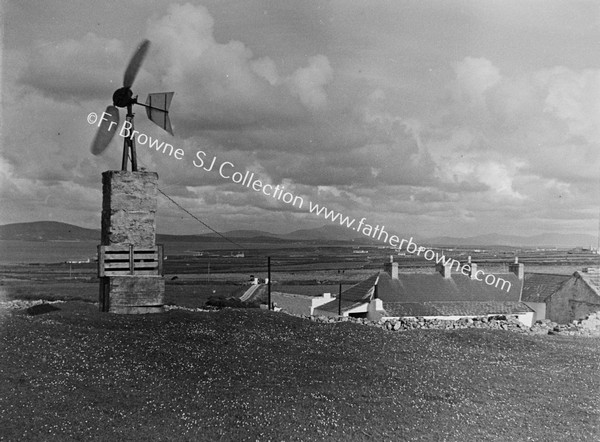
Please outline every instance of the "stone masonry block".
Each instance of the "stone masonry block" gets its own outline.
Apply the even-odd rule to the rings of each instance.
[[[143,247],[151,247],[155,245],[156,231],[155,214],[144,212],[128,212],[120,210],[115,212],[107,211],[102,211],[102,226],[101,245],[107,245],[130,244]]]
[[[101,245],[132,244],[136,246],[155,246],[155,215],[157,206],[158,174],[154,172],[107,171],[102,174],[103,188],[103,199]]]
[[[137,211],[156,212],[157,204],[158,174],[154,172],[107,171],[102,174],[103,188],[103,210],[114,210]]]

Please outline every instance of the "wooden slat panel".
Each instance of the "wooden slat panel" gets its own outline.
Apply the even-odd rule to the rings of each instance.
[[[99,247],[106,253],[129,253],[130,250],[129,245],[118,245],[104,246],[100,245]],[[140,252],[141,253],[152,253],[156,252],[160,246],[150,247],[134,247],[134,252],[136,253]]]
[[[136,270],[135,272],[135,276],[158,276],[157,273],[158,272],[154,269],[150,270]]]
[[[130,261],[123,261],[119,262],[105,262],[104,265],[104,269],[114,269],[119,268],[126,269],[130,269],[129,262]]]
[[[134,252],[134,260],[158,260],[158,253],[138,253]]]
[[[124,251],[128,253],[130,249],[128,245],[101,245],[100,247],[106,252],[115,252]]]
[[[129,245],[118,245],[104,246],[100,245],[98,248],[98,277],[111,276],[140,275],[162,275],[162,263],[163,249],[161,244],[153,248],[143,247],[138,249]]]
[[[105,276],[109,277],[110,276],[132,276],[129,269],[121,270],[115,269],[105,270]],[[136,270],[134,276],[158,276],[156,269],[150,270]]]
[[[158,262],[136,262],[134,266],[134,268],[135,270],[140,269],[145,269],[158,268]]]

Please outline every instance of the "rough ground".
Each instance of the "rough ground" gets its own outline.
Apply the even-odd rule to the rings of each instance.
[[[475,440],[501,441],[514,440],[598,440],[600,411],[599,396],[600,338],[552,335],[538,336],[486,329],[389,331],[348,322],[320,323],[261,310],[226,310],[218,312],[170,311],[161,315],[121,316],[98,313],[92,303],[68,302],[55,305],[62,310],[29,317],[23,309],[0,309],[0,440],[448,440],[452,441]]]

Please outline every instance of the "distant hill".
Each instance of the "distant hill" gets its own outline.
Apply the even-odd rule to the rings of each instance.
[[[593,235],[546,233],[532,236],[526,236],[491,234],[462,238],[445,236],[414,240],[421,244],[448,246],[502,246],[525,247],[586,247],[597,244],[597,240]],[[258,230],[236,230],[222,233],[226,237],[238,241],[269,242],[314,241],[350,242],[364,244],[383,245],[383,242],[371,239],[351,229],[333,225],[326,225],[318,228],[297,230],[286,234],[275,234]],[[65,223],[50,221],[9,224],[0,226],[0,240],[52,241],[100,241],[100,229],[89,229]],[[158,242],[169,242],[220,241],[224,240],[213,232],[205,234],[195,235],[183,235],[157,234]],[[389,232],[405,238],[409,236],[401,236],[394,232]]]
[[[441,237],[428,238],[424,242],[435,245],[456,246],[498,246],[531,247],[559,247],[563,248],[576,247],[587,247],[597,244],[597,238],[591,235],[581,234],[569,234],[545,233],[531,236],[508,235],[494,234],[481,235],[467,238],[449,237],[445,236]]]
[[[100,241],[100,230],[88,229],[73,225],[60,222],[48,221],[39,221],[41,222],[20,223],[4,225],[0,226],[0,239],[5,240],[47,241],[82,241],[91,240]]]
[[[37,222],[9,224],[0,226],[0,240],[50,241],[100,241],[100,230],[84,228],[66,223],[50,221],[41,221]],[[230,239],[251,239],[260,240],[264,242],[273,241],[281,241],[286,239],[279,238],[278,235],[256,230],[236,230],[222,234]],[[214,240],[219,242],[223,240],[220,236],[214,233],[197,235],[182,235],[158,234],[156,239],[160,242],[210,241]]]
[[[262,231],[256,230],[236,230],[222,233],[224,237],[234,240],[242,240],[246,239],[262,240],[265,242],[280,241],[277,235]],[[221,241],[223,240],[221,236],[213,232],[209,233],[196,235],[189,235],[157,234],[157,239],[161,242],[174,242],[197,241],[201,240],[204,241]]]
[[[319,240],[342,241],[353,241],[368,242],[369,238],[351,229],[333,225],[326,225],[321,227],[310,229],[301,229],[285,234],[277,235],[281,238],[291,240]]]
[[[88,229],[65,223],[50,221],[39,221],[41,222],[21,223],[11,224],[0,226],[0,240],[53,241],[100,241],[100,229]],[[235,230],[222,233],[227,238],[238,241],[269,242],[310,241],[347,241],[356,238],[369,241],[365,237],[343,228],[334,226],[325,226],[320,228],[300,230],[287,234],[275,234],[258,230]],[[162,242],[224,241],[216,232],[196,235],[185,235],[157,234],[157,241]]]

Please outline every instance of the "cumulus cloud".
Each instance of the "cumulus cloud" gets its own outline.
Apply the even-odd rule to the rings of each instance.
[[[332,80],[333,75],[333,71],[327,58],[323,54],[309,58],[309,66],[299,69],[291,75],[289,81],[292,92],[299,97],[302,103],[309,108],[317,109],[326,105],[327,97],[324,86]]]
[[[177,91],[181,113],[200,129],[218,129],[266,125],[273,126],[283,121],[302,118],[303,108],[311,110],[321,106],[327,101],[324,86],[332,79],[332,70],[328,60],[323,54],[308,58],[308,67],[300,67],[287,78],[280,77],[275,61],[268,57],[255,57],[252,50],[242,42],[234,40],[224,43],[217,42],[214,36],[214,20],[205,7],[187,4],[171,6],[167,15],[151,22],[148,27],[148,35],[155,47],[155,57],[151,66],[162,84]]]
[[[555,116],[566,124],[571,135],[582,137],[590,142],[600,142],[600,95],[600,70],[587,70],[576,72],[562,67],[558,67],[553,69],[544,71],[535,76],[547,86],[547,93],[544,103],[544,111]]]
[[[498,69],[493,65],[491,61],[484,58],[479,58],[468,57],[455,64],[454,68],[459,91],[462,97],[466,98],[470,104],[482,104],[485,100],[485,93],[500,81],[501,77]]]
[[[449,171],[452,175],[452,180],[459,182],[477,182],[485,184],[487,188],[494,197],[507,197],[517,199],[524,199],[523,195],[514,189],[513,181],[517,171],[516,165],[487,160],[482,162],[460,161],[453,165]]]
[[[561,225],[559,219],[579,217],[581,226],[594,210],[589,207],[597,190],[598,170],[600,166],[599,135],[596,123],[599,118],[599,70],[573,70],[561,66],[521,72],[511,75],[502,74],[491,60],[468,57],[454,64],[454,78],[447,83],[454,91],[441,118],[428,121],[425,130],[431,137],[425,142],[436,165],[436,174],[442,184],[437,186],[451,195],[456,193],[455,207],[466,209],[481,223],[495,224],[492,213],[502,218],[508,216],[515,225],[529,216],[545,229]]]
[[[79,40],[70,39],[58,42],[38,41],[29,58],[27,65],[20,76],[23,83],[34,87],[44,93],[59,99],[82,99],[105,98],[110,97],[113,91],[121,85],[124,66],[124,48],[122,42],[116,39],[104,38],[93,33],[89,33]]]

